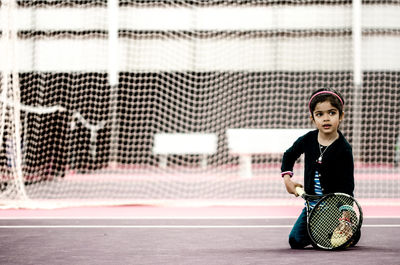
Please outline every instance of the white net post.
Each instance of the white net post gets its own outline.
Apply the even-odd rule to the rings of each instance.
[[[25,189],[24,178],[22,168],[22,148],[20,112],[21,108],[19,82],[18,76],[19,72],[17,63],[18,59],[17,54],[17,30],[16,3],[14,0],[2,1],[1,14],[2,43],[4,48],[2,56],[2,94],[1,133],[2,143],[1,147],[3,147],[3,139],[6,138],[6,152],[9,163],[9,169],[6,174],[5,180],[7,184],[8,191],[12,191],[8,196],[13,199],[24,200],[28,199]],[[6,130],[7,134],[5,135]]]
[[[109,154],[110,152],[109,163],[110,168],[115,167],[117,162],[118,150],[118,120],[117,122],[118,116],[117,114],[118,110],[118,86],[119,64],[119,44],[118,40],[119,30],[119,0],[107,0],[107,12],[108,46],[108,80],[110,87],[110,108],[111,126],[110,147]]]
[[[353,87],[354,85],[353,100],[353,153],[355,161],[358,162],[361,160],[361,142],[362,106],[361,107],[362,101],[361,99],[362,95],[362,80],[363,76],[362,69],[362,0],[353,0],[352,5],[352,33],[353,55]]]
[[[4,54],[8,49],[8,41],[3,33],[0,44],[0,50],[3,60],[0,61],[1,69],[1,99],[0,104],[1,104],[0,127],[0,148],[4,147],[3,146],[3,140],[5,127],[5,123],[7,106],[6,104],[9,80],[8,67],[8,62],[6,54]],[[7,13],[7,8],[0,8],[1,27],[1,31],[5,33],[8,18]]]

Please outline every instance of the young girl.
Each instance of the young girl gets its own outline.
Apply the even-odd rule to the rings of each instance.
[[[319,195],[337,192],[341,192],[353,196],[354,186],[354,164],[351,146],[339,130],[339,126],[343,119],[344,115],[344,99],[340,93],[332,89],[319,89],[312,94],[309,100],[308,105],[310,113],[310,118],[317,130],[311,131],[298,139],[295,142],[283,155],[281,170],[287,192],[298,197],[295,188],[302,185],[291,180],[293,169],[296,160],[304,153],[304,188],[306,193]],[[307,231],[307,215],[306,208],[304,208],[294,225],[289,236],[289,243],[292,248],[303,248],[311,244]],[[354,245],[358,239],[352,244]]]

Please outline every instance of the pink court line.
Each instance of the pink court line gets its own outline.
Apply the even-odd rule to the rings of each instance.
[[[123,165],[115,164],[98,173],[81,174],[72,170],[68,171],[64,179],[70,181],[84,182],[85,181],[135,181],[148,180],[155,181],[162,180],[167,181],[172,180],[199,181],[239,180],[243,180],[239,173],[239,165],[228,165],[217,167],[210,167],[207,172],[196,167],[182,167],[176,166],[161,170],[157,167],[149,167],[130,165]],[[389,164],[371,164],[355,163],[355,180],[400,180],[400,168],[396,168]],[[248,181],[257,180],[268,180],[280,178],[280,164],[254,164],[253,168],[255,172],[254,177],[247,179]],[[302,178],[302,168],[299,164],[295,164],[295,177]],[[261,170],[261,173],[257,173],[257,170]],[[106,173],[107,169],[110,173]]]
[[[238,175],[223,176],[213,175],[211,172],[209,175],[205,174],[186,174],[182,173],[168,174],[131,174],[125,173],[119,174],[111,173],[109,174],[103,173],[97,174],[71,174],[65,176],[64,180],[68,181],[79,182],[102,181],[175,181],[183,181],[187,182],[194,181],[192,182],[201,181],[245,181],[268,180],[279,179],[280,175],[278,172],[276,175],[269,173],[259,176],[255,176],[246,179]],[[384,173],[355,173],[355,181],[393,181],[391,180],[400,181],[400,171],[398,174]],[[297,178],[302,176],[294,176]]]
[[[294,218],[298,216],[303,206],[299,205],[293,205],[291,206],[243,206],[239,207],[229,206],[201,207],[172,207],[150,206],[126,206],[92,207],[75,207],[52,209],[6,209],[0,210],[0,219],[15,219],[56,218],[77,219],[81,218],[96,219],[122,219],[159,218],[170,218],[174,219],[185,218],[232,218],[236,219],[279,218]],[[363,207],[364,218],[400,218],[400,205],[367,205]]]

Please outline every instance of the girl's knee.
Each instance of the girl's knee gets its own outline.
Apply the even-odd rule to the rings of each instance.
[[[294,236],[289,236],[289,244],[292,249],[300,249],[304,248],[309,245],[310,245],[310,242],[309,242],[303,238],[298,238]]]

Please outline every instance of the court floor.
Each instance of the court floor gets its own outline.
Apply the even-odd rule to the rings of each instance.
[[[296,212],[300,211],[299,207],[288,208],[279,215],[272,215],[260,207],[246,207],[172,208],[168,209],[156,207],[103,207],[45,210],[0,210],[0,264],[30,264],[34,265],[47,264],[97,264],[206,264],[322,264],[367,264],[375,264],[396,265],[400,264],[400,213],[396,208],[385,215],[381,212],[375,216],[369,208],[362,230],[362,238],[356,247],[341,251],[327,251],[310,249],[298,250],[291,250],[287,242],[287,236],[296,217]]]

